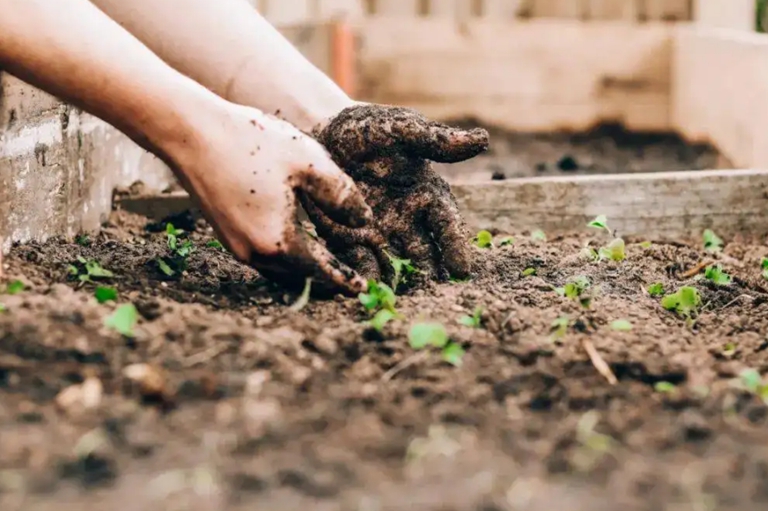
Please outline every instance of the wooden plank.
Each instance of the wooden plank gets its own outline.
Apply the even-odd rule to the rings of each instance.
[[[638,13],[638,0],[587,0],[586,8],[588,20],[622,20],[630,22],[637,21]]]
[[[376,0],[375,5],[375,10],[374,14],[379,16],[415,17],[419,11],[418,0]]]
[[[581,0],[533,0],[531,13],[533,17],[544,18],[555,18],[578,19],[582,19],[584,15],[584,2]]]
[[[525,6],[525,0],[484,0],[481,15],[483,18],[497,20],[499,21],[516,19],[519,15]]]
[[[645,20],[650,21],[690,21],[692,18],[691,0],[643,0],[642,8]]]
[[[502,182],[471,184],[453,183],[452,188],[464,216],[472,230],[493,229],[512,234],[541,228],[550,235],[581,231],[589,220],[600,214],[607,215],[612,226],[623,236],[639,236],[656,238],[698,236],[706,227],[729,235],[742,234],[762,236],[768,234],[768,224],[764,220],[768,212],[768,170],[715,170],[660,173],[514,179]],[[118,199],[120,208],[156,219],[193,208],[186,193]]]

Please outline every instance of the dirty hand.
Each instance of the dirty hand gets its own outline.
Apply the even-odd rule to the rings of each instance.
[[[378,105],[359,104],[345,109],[313,135],[329,150],[335,162],[353,178],[373,210],[375,222],[366,228],[353,230],[339,224],[323,212],[314,201],[305,199],[302,203],[316,226],[318,234],[326,240],[330,249],[367,278],[379,279],[392,273],[386,252],[410,260],[419,271],[433,278],[465,278],[470,274],[471,248],[467,231],[449,186],[433,169],[430,162],[453,163],[472,158],[488,148],[488,132],[481,129],[465,131],[431,121],[411,109]]]
[[[297,219],[297,193],[310,197],[325,214],[339,224],[352,228],[363,226],[371,219],[371,212],[353,181],[336,166],[320,144],[287,123],[254,109],[227,103],[213,118],[197,125],[197,140],[192,141],[170,158],[182,182],[200,204],[204,214],[216,231],[224,245],[241,260],[248,262],[269,279],[291,286],[303,285],[306,277],[311,277],[320,288],[354,294],[365,289],[365,280],[342,264],[319,242],[308,235]]]

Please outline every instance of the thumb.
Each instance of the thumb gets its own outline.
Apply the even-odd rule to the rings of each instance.
[[[465,130],[451,127],[440,123],[430,121],[424,124],[420,124],[413,128],[404,141],[407,147],[409,154],[440,163],[454,163],[470,159],[487,150],[489,145],[489,135],[487,131],[480,128]]]
[[[327,157],[320,162],[310,165],[301,174],[300,188],[331,220],[344,225],[355,228],[364,226],[373,220],[373,212],[367,204],[364,197],[350,176],[346,174]]]

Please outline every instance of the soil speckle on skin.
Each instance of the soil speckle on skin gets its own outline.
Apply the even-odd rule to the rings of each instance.
[[[721,255],[704,253],[699,240],[645,247],[629,241],[626,261],[594,263],[578,257],[586,242],[603,243],[602,235],[585,231],[544,243],[517,237],[514,245],[472,251],[478,277],[466,283],[426,284],[397,297],[400,316],[371,337],[367,313],[357,299],[313,300],[298,313],[289,309],[298,297],[267,282],[221,250],[205,246],[213,234],[204,222],[193,222],[185,236],[196,246],[183,273],[168,279],[153,262],[169,253],[166,237],[141,218],[116,212],[104,231],[85,246],[63,239],[14,247],[6,260],[8,277],[29,283],[22,293],[0,296],[7,311],[0,314],[0,509],[153,510],[179,506],[183,509],[460,510],[671,510],[712,504],[709,509],[766,509],[765,468],[768,464],[768,408],[761,398],[734,387],[732,382],[745,368],[768,368],[768,287],[760,272],[760,259],[768,250],[763,240],[732,240]],[[117,304],[100,304],[93,298],[94,284],[72,281],[66,267],[81,257],[96,261],[115,276],[102,282],[119,290],[119,304],[134,303],[140,316],[133,337],[122,336],[103,326]],[[432,352],[383,381],[384,374],[415,355],[407,340],[410,327],[416,321],[439,321],[467,352],[458,368]],[[658,281],[670,292],[685,284],[698,287],[704,303],[692,327],[660,305],[645,289]],[[175,401],[172,410],[142,397],[124,376],[125,367],[148,364],[162,372],[165,394]],[[97,408],[60,412],[54,400],[61,390],[97,377],[104,390]],[[680,273],[713,256],[735,280],[726,287],[678,277]],[[554,291],[576,275],[585,275],[596,292],[588,311]],[[581,346],[591,341],[619,380],[612,387],[595,369]],[[458,318],[483,308],[480,328],[461,326]],[[553,321],[566,316],[572,319],[563,337],[553,337]],[[612,330],[613,320],[629,320],[632,331]],[[537,275],[520,276],[532,264]]]

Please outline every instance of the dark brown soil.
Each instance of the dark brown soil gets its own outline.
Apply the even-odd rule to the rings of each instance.
[[[518,133],[489,128],[491,144],[488,152],[468,161],[452,165],[438,165],[440,173],[452,181],[483,181],[525,177],[579,175],[714,169],[730,165],[721,157],[715,148],[707,144],[690,144],[674,133],[648,133],[628,132],[622,126],[603,125],[582,133],[550,133],[544,134]],[[466,121],[456,123],[470,128],[478,124]]]
[[[768,503],[768,407],[761,399],[731,385],[743,368],[768,369],[768,288],[760,273],[760,258],[768,253],[764,241],[732,240],[717,258],[736,280],[724,288],[679,276],[710,256],[695,243],[630,245],[625,263],[590,263],[578,257],[585,241],[606,241],[594,231],[543,243],[520,236],[513,245],[476,252],[482,270],[475,280],[406,291],[397,304],[402,317],[375,336],[363,323],[368,317],[356,299],[313,300],[299,313],[285,306],[296,299],[264,283],[250,270],[215,248],[205,247],[211,233],[202,225],[190,236],[197,248],[180,280],[165,277],[154,260],[167,252],[165,235],[139,218],[116,214],[105,233],[87,243],[60,240],[14,248],[6,260],[8,277],[28,283],[26,292],[0,296],[8,311],[0,314],[0,510],[15,510],[402,510],[763,510]],[[115,306],[95,303],[92,284],[78,288],[66,270],[80,255],[113,270],[120,303],[134,302],[141,315],[134,339],[122,337],[102,325]],[[416,358],[406,339],[410,324],[423,319],[441,321],[468,352],[460,369],[442,362],[438,354]],[[670,290],[687,283],[699,288],[705,306],[692,329],[644,291],[658,280]],[[589,312],[551,290],[575,275],[586,275],[599,290]],[[142,393],[122,375],[127,365],[145,363],[156,365],[165,380]],[[102,382],[104,394],[92,410],[57,394],[85,380]],[[583,349],[583,342],[592,342],[619,380],[613,387],[598,373]],[[574,320],[565,337],[553,343],[550,324],[567,313]],[[461,326],[456,320],[479,306],[484,308],[480,329]],[[609,324],[616,319],[627,319],[635,326],[631,332],[614,331]],[[386,380],[382,377],[405,360],[415,362]],[[654,390],[658,381],[676,385],[671,393]],[[521,277],[528,267],[537,268],[537,276]],[[593,434],[584,424],[597,420]]]

